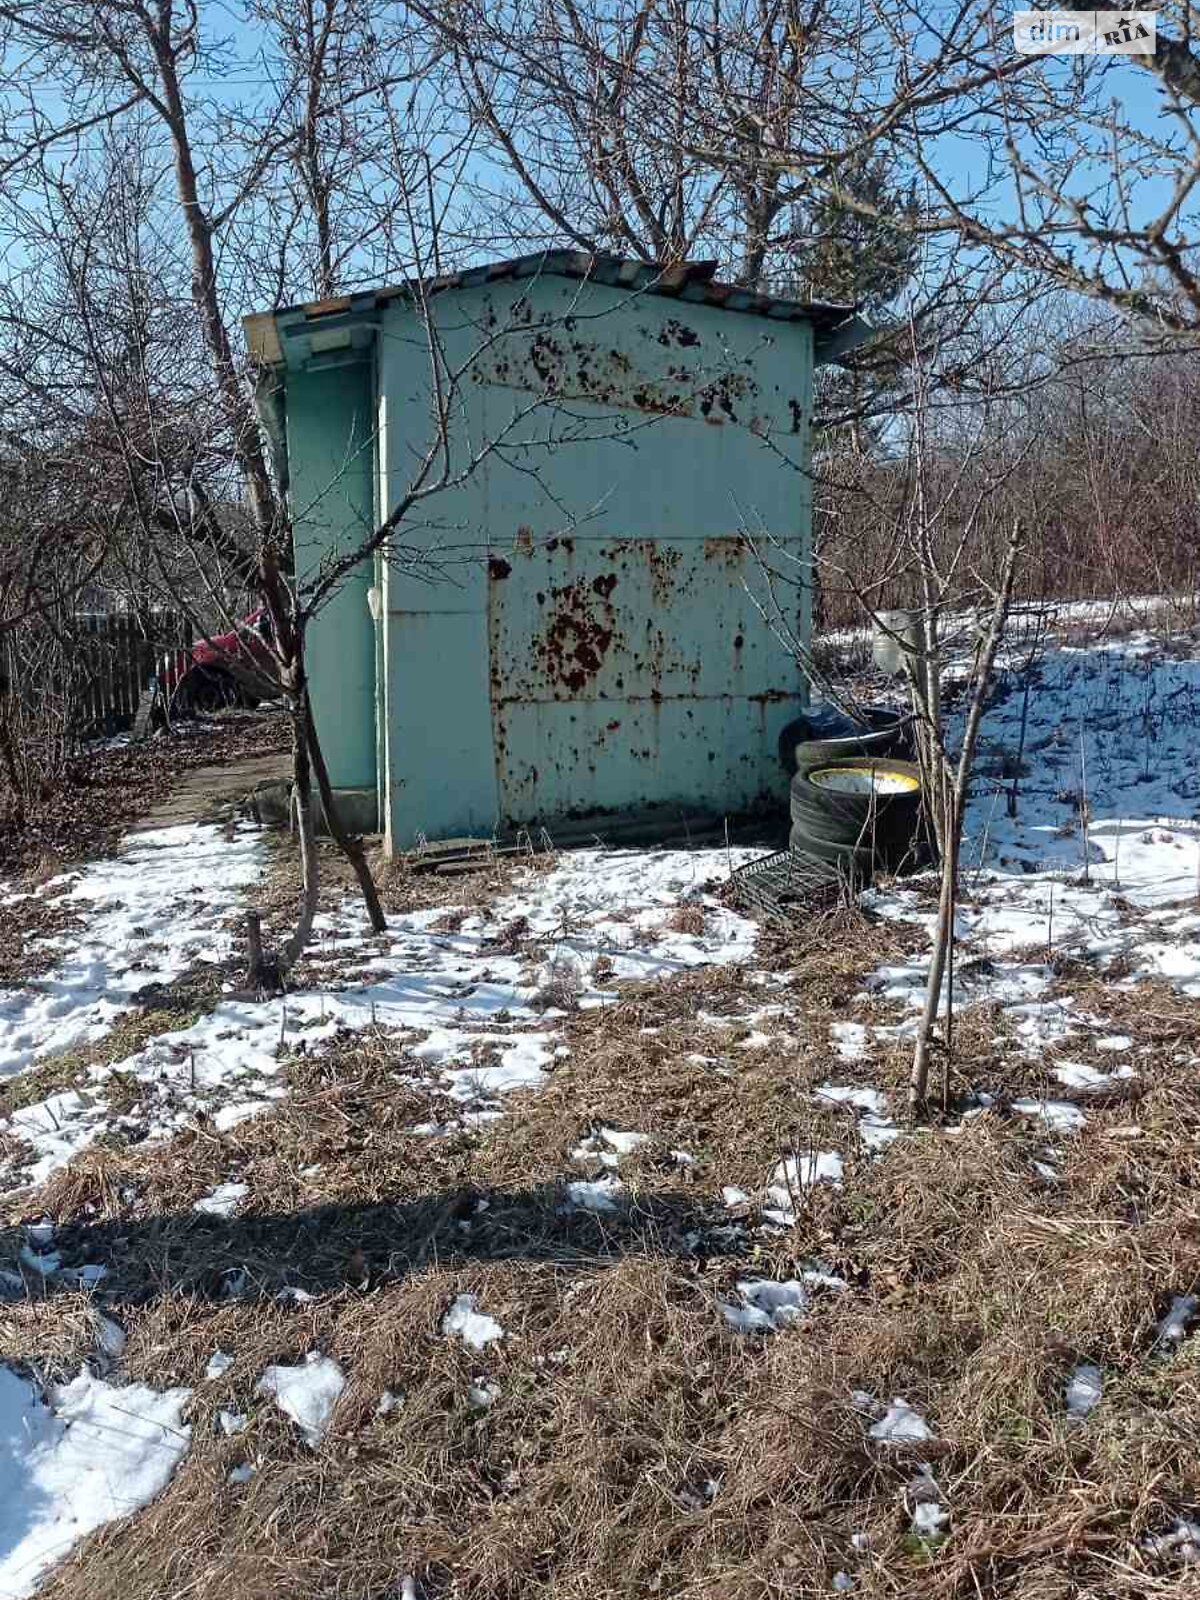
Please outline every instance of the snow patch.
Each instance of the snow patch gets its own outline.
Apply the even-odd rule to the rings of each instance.
[[[1193,1294],[1174,1295],[1168,1309],[1160,1320],[1157,1329],[1157,1344],[1180,1345],[1188,1335],[1189,1325],[1195,1320],[1200,1307],[1200,1299]]]
[[[256,1387],[256,1393],[274,1399],[279,1409],[297,1425],[306,1443],[313,1449],[318,1447],[326,1433],[337,1401],[345,1387],[345,1376],[337,1361],[314,1350],[298,1365],[274,1365],[265,1369]]]
[[[147,985],[170,982],[195,961],[219,961],[232,951],[232,936],[223,926],[240,892],[258,880],[264,853],[257,830],[241,829],[230,839],[220,827],[197,824],[133,834],[125,841],[118,857],[86,867],[68,891],[49,903],[62,904],[87,918],[83,930],[48,941],[64,948],[63,958],[47,975],[16,991],[0,992],[0,1077],[12,1076],[38,1061],[101,1038],[132,1004],[135,992]]]
[[[477,1295],[466,1293],[458,1295],[442,1320],[442,1332],[447,1337],[458,1336],[469,1349],[481,1351],[489,1345],[504,1340],[505,1331],[498,1321],[478,1310],[479,1303]]]
[[[22,1265],[44,1277],[48,1277],[58,1272],[62,1265],[62,1256],[57,1252],[39,1252],[26,1243],[20,1248],[19,1259]]]
[[[112,1319],[97,1313],[96,1322],[97,1343],[101,1353],[110,1362],[118,1362],[124,1351],[129,1340],[125,1330]]]
[[[1053,1069],[1055,1078],[1067,1087],[1086,1093],[1094,1093],[1108,1090],[1120,1081],[1126,1081],[1137,1077],[1137,1073],[1129,1066],[1122,1066],[1111,1072],[1104,1072],[1087,1064],[1066,1061],[1060,1063]]]
[[[901,1136],[901,1130],[893,1121],[888,1110],[886,1097],[879,1091],[869,1087],[842,1086],[826,1083],[817,1089],[814,1096],[817,1100],[846,1105],[861,1113],[856,1124],[859,1135],[868,1149],[875,1151],[883,1148]]]
[[[583,1008],[605,1006],[618,998],[610,979],[653,977],[717,962],[746,960],[754,946],[756,926],[722,906],[714,893],[732,864],[724,850],[592,851],[567,854],[549,872],[533,867],[489,911],[440,927],[446,908],[427,908],[393,917],[379,940],[364,935],[360,906],[349,898],[335,914],[320,913],[307,957],[313,964],[353,957],[361,981],[351,986],[318,985],[260,1005],[228,996],[191,1027],[158,1036],[127,1060],[93,1071],[88,1082],[23,1108],[0,1125],[20,1135],[34,1155],[13,1182],[38,1184],[107,1131],[126,1132],[141,1140],[166,1138],[202,1111],[220,1132],[265,1111],[288,1091],[278,1080],[280,1057],[300,1046],[316,1048],[340,1031],[375,1025],[412,1035],[411,1053],[438,1073],[434,1083],[462,1105],[461,1126],[476,1125],[498,1114],[501,1096],[540,1085],[563,1047],[538,999],[537,974],[547,963],[564,962],[587,974],[603,958],[607,988],[582,986],[576,1001]],[[48,1053],[105,1033],[137,987],[173,976],[196,958],[228,955],[230,935],[221,928],[242,889],[259,875],[263,854],[256,834],[239,834],[230,845],[221,829],[198,827],[133,837],[118,863],[100,863],[72,893],[101,905],[83,942],[87,981],[45,980],[56,992],[33,1003],[27,991],[0,1001],[0,1077]],[[138,1085],[142,1099],[118,1116],[110,1111],[104,1084],[115,1072]],[[704,933],[673,933],[663,915],[685,900],[704,908]],[[142,925],[149,917],[170,945],[159,964],[133,969],[146,956]],[[733,852],[732,865],[752,858],[753,852]],[[114,877],[120,880],[122,905],[115,905]]]
[[[194,1204],[193,1211],[202,1214],[219,1217],[230,1217],[238,1210],[240,1203],[249,1192],[249,1187],[246,1183],[228,1182],[219,1186]]]
[[[1172,1559],[1186,1566],[1200,1565],[1200,1523],[1186,1518],[1176,1518],[1167,1533],[1147,1535],[1143,1542],[1144,1548],[1151,1554],[1161,1559]]]
[[[829,1183],[840,1187],[843,1175],[843,1160],[836,1151],[814,1151],[781,1159],[773,1169],[767,1191],[768,1206],[762,1214],[769,1220],[781,1226],[791,1226],[795,1220],[795,1198],[798,1193],[819,1183]]]
[[[728,1324],[740,1333],[765,1333],[779,1331],[797,1322],[810,1307],[811,1297],[808,1291],[814,1288],[846,1289],[844,1280],[818,1270],[804,1270],[798,1279],[782,1281],[766,1280],[741,1280],[735,1285],[738,1302],[723,1302],[720,1309]]]
[[[905,1399],[896,1396],[882,1418],[871,1426],[868,1433],[873,1440],[889,1443],[909,1443],[926,1441],[936,1437],[923,1417],[913,1409]]]
[[[1012,1101],[1012,1109],[1022,1115],[1039,1118],[1053,1131],[1061,1133],[1074,1133],[1084,1126],[1086,1118],[1080,1108],[1070,1102],[1025,1097]]]
[[[190,1430],[181,1417],[191,1391],[176,1388],[161,1392],[142,1385],[114,1386],[84,1370],[74,1381],[50,1391],[48,1404],[32,1384],[6,1367],[0,1367],[0,1594],[7,1600],[18,1600],[32,1593],[46,1573],[89,1533],[144,1506],[165,1488],[190,1445]]]
[[[622,1157],[630,1155],[650,1141],[650,1135],[639,1132],[600,1127],[592,1134],[585,1137],[571,1153],[573,1159],[582,1162],[597,1162],[614,1170]]]
[[[1133,979],[1161,976],[1184,994],[1200,995],[1200,919],[1182,904],[1194,899],[1200,879],[1200,834],[1194,805],[1200,790],[1200,745],[1194,727],[1200,659],[1179,659],[1146,637],[1080,648],[1052,645],[1037,662],[1028,699],[1023,667],[1001,667],[997,693],[985,716],[968,812],[962,860],[968,895],[956,914],[955,1008],[995,1002],[1014,1020],[1025,1051],[1033,1056],[1079,1031],[1071,1003],[1044,999],[1054,977],[1050,960],[1064,952],[1103,968],[1119,958],[1129,962]],[[872,974],[867,989],[913,1012],[921,1004],[929,958],[920,956]],[[932,929],[928,903],[904,886],[864,896],[877,913]],[[1019,749],[1024,766],[1014,816],[1008,814],[1006,782],[996,775]],[[1101,1026],[1096,1048],[1116,1053],[1132,1048],[1132,1038]],[[915,1023],[910,1014],[889,1036],[909,1038]]]
[[[887,1108],[887,1101],[881,1092],[869,1087],[844,1086],[825,1083],[815,1091],[815,1098],[819,1101],[827,1101],[845,1105],[877,1115],[885,1115]]]
[[[756,1281],[739,1282],[735,1287],[742,1303],[723,1303],[721,1309],[726,1321],[737,1331],[743,1333],[762,1333],[780,1330],[795,1323],[809,1307],[809,1298],[799,1281],[791,1280],[784,1282]]]
[[[625,1188],[619,1181],[610,1176],[592,1181],[588,1180],[571,1181],[566,1186],[568,1198],[573,1205],[595,1213],[606,1214],[615,1213],[618,1209],[618,1201]]]
[[[1103,1377],[1100,1367],[1090,1363],[1081,1363],[1070,1376],[1065,1387],[1065,1404],[1069,1419],[1076,1422],[1083,1421],[1102,1399]]]
[[[831,1039],[838,1054],[844,1060],[860,1060],[867,1054],[868,1035],[866,1027],[862,1024],[851,1021],[839,1021],[832,1024],[830,1030]]]

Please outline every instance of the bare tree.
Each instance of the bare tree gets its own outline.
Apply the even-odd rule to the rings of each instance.
[[[301,830],[306,890],[297,936],[287,947],[290,962],[308,934],[315,897],[316,857],[311,845],[310,777],[315,771],[328,825],[358,874],[373,928],[383,928],[383,912],[359,841],[341,828],[308,698],[304,656],[305,631],[320,597],[302,603],[292,573],[290,511],[279,495],[254,406],[252,381],[238,355],[231,330],[247,285],[263,281],[254,224],[269,214],[280,167],[300,175],[300,193],[315,230],[317,288],[326,291],[353,244],[337,226],[332,203],[354,161],[359,172],[380,154],[378,142],[361,148],[358,109],[372,99],[384,103],[394,80],[367,25],[370,9],[351,0],[310,5],[299,30],[288,31],[280,7],[273,13],[287,44],[273,97],[239,120],[198,86],[202,69],[219,64],[220,48],[204,36],[199,8],[183,0],[108,0],[99,4],[0,6],[10,102],[28,85],[27,122],[17,121],[5,144],[4,163],[23,186],[24,205],[69,227],[76,221],[75,179],[53,177],[52,156],[81,166],[77,142],[83,130],[111,137],[131,116],[142,140],[169,155],[176,235],[186,250],[191,307],[208,366],[212,405],[245,508],[252,577],[270,619],[270,646],[293,724],[295,785],[304,822]],[[68,269],[75,310],[88,333],[87,352],[115,438],[122,442],[144,529],[165,522],[191,548],[233,545],[218,503],[194,474],[178,496],[176,462],[164,474],[162,448],[151,450],[148,473],[144,441],[132,439],[128,416],[119,416],[105,352],[99,343],[91,258]],[[64,107],[56,126],[43,115],[31,88],[41,78]],[[162,395],[150,401],[156,445],[163,442]],[[299,89],[307,89],[299,119],[289,113]],[[395,139],[396,119],[384,114],[386,136]],[[166,199],[161,180],[155,189],[153,210]],[[232,127],[243,133],[254,124],[254,138],[231,138]],[[292,280],[281,268],[277,288]]]
[[[921,600],[897,635],[878,612],[869,612],[875,628],[892,632],[902,651],[914,712],[926,813],[936,839],[940,875],[938,903],[924,1004],[916,1033],[909,1089],[910,1106],[917,1112],[925,1106],[936,1027],[943,1010],[946,1018],[945,1047],[949,1049],[953,1012],[953,962],[960,858],[978,735],[1013,596],[1017,567],[1025,543],[1022,523],[1015,518],[1008,533],[998,579],[989,589],[971,568],[965,584],[963,575],[981,518],[986,517],[997,482],[988,480],[961,504],[973,453],[969,451],[940,491],[930,471],[924,393],[918,359],[911,445],[909,491],[904,509],[901,544],[916,573]],[[943,684],[948,665],[947,634],[961,652],[965,600],[970,608],[965,615],[976,636],[968,683],[969,696],[956,752],[952,752],[943,705]],[[937,529],[947,522],[952,526],[948,550]],[[1018,463],[1011,458],[1002,465],[1003,477],[1010,476]]]
[[[453,192],[457,166],[473,137],[468,129],[451,128],[428,86],[439,55],[437,41],[401,6],[381,0],[252,0],[249,9],[280,92],[287,91],[279,124],[283,146],[262,154],[261,116],[253,104],[224,114],[233,143],[263,168],[254,207],[270,220],[270,228],[256,227],[255,236],[272,268],[273,283],[263,282],[261,305],[306,297],[325,299],[356,283],[388,281],[411,270],[410,221],[421,213],[425,232],[445,249],[448,230],[441,206],[444,173]]]
[[[830,482],[830,468],[846,470],[846,449],[830,451],[818,489],[835,493],[839,508],[876,534],[873,544],[843,533],[817,551],[814,573],[778,546],[749,532],[766,582],[762,613],[819,696],[853,714],[859,710],[819,649],[794,627],[798,594],[812,581],[843,599],[842,620],[890,640],[907,686],[927,839],[913,840],[909,860],[932,859],[938,874],[938,901],[923,1008],[916,1036],[910,1078],[910,1105],[917,1115],[926,1109],[931,1062],[939,1045],[948,1063],[952,1043],[954,946],[960,865],[979,736],[1028,538],[1019,505],[1038,521],[1037,484],[1021,478],[1034,440],[1007,426],[1015,407],[1021,362],[1009,357],[977,363],[977,390],[970,404],[938,409],[930,373],[940,357],[927,358],[915,325],[910,323],[908,385],[913,399],[895,418],[892,439],[872,445],[872,471]],[[1025,400],[1038,392],[1039,374],[1027,351]],[[947,706],[947,684],[953,682],[954,704]]]
[[[981,390],[987,390],[988,430],[995,444],[1020,455],[1020,467],[989,489],[995,513],[979,525],[969,555],[972,566],[992,583],[999,579],[1008,526],[1019,518],[1027,529],[1016,594],[1022,601],[1195,593],[1200,569],[1200,372],[1188,351],[1151,347],[1121,313],[1083,301],[1064,306],[1062,294],[1041,292],[1006,327],[1005,337],[988,331],[976,352],[961,352],[973,379],[966,389],[930,385],[923,391],[928,447],[934,457],[961,449],[976,433]],[[916,569],[895,558],[895,522],[910,467],[893,431],[875,438],[843,428],[828,431],[815,458],[814,483],[818,618],[823,628],[851,627],[861,621],[861,603],[843,572],[877,578],[871,601],[880,610],[916,608],[922,601]],[[944,521],[933,533],[943,563],[949,562],[957,525]],[[958,362],[959,353],[944,347],[932,356],[944,375]],[[894,394],[903,394],[916,383],[910,361]],[[992,451],[984,450],[972,470],[987,478]],[[993,351],[985,367],[982,347]]]
[[[847,432],[858,449],[908,402],[906,334],[888,331],[916,321],[926,360],[936,354],[946,365],[930,367],[930,384],[955,396],[971,389],[981,326],[1003,341],[1030,292],[1013,263],[979,251],[973,240],[926,217],[930,187],[908,155],[895,121],[918,107],[932,138],[955,140],[967,103],[996,77],[980,56],[992,33],[987,16],[968,7],[943,36],[922,25],[916,7],[852,0],[712,0],[706,5],[581,2],[513,11],[467,0],[453,5],[413,0],[445,45],[442,75],[447,100],[480,131],[470,178],[477,206],[459,224],[491,247],[500,235],[618,251],[655,263],[709,255],[732,282],[772,293],[849,301],[882,324],[878,338],[817,378],[818,427]]]
[[[8,792],[8,823],[24,828],[31,804],[53,786],[75,752],[88,667],[75,619],[77,610],[108,556],[107,529],[92,510],[99,479],[90,462],[87,438],[61,429],[36,441],[0,443],[0,772]]]
[[[216,620],[229,623],[226,573],[245,571],[267,614],[264,642],[292,721],[294,798],[303,874],[303,895],[294,931],[254,978],[285,978],[310,936],[318,893],[314,781],[328,826],[357,872],[373,928],[385,921],[361,842],[341,826],[310,700],[306,668],[308,629],[350,575],[377,557],[423,562],[431,499],[465,482],[554,393],[551,380],[523,396],[487,438],[460,425],[464,385],[475,360],[500,340],[525,336],[522,326],[481,328],[471,348],[447,350],[428,286],[444,263],[443,213],[461,184],[471,140],[448,137],[433,155],[426,136],[438,118],[406,128],[385,96],[397,85],[378,76],[376,39],[362,32],[368,11],[347,1],[335,9],[347,36],[338,37],[328,7],[311,7],[288,59],[288,83],[307,81],[313,94],[298,119],[281,92],[256,141],[193,89],[198,63],[210,58],[197,11],[166,1],[118,0],[91,9],[98,27],[84,28],[80,7],[8,7],[13,36],[38,44],[90,116],[108,102],[102,183],[91,182],[97,163],[81,163],[68,180],[52,170],[49,129],[22,169],[25,206],[38,214],[58,251],[63,294],[84,377],[129,487],[130,516],[151,553],[152,575],[178,603],[202,596]],[[368,213],[347,219],[333,204],[355,159],[364,189],[394,150],[380,227],[405,263],[412,327],[425,344],[428,375],[426,445],[415,450],[408,477],[376,526],[349,530],[308,570],[296,569],[292,528],[318,507],[293,504],[273,469],[267,435],[254,404],[254,375],[237,356],[232,330],[243,290],[262,281],[250,266],[262,226],[285,193],[296,212],[294,235],[324,289],[353,271]],[[122,298],[157,309],[169,300],[172,268],[207,372],[199,436],[188,435],[179,391],[157,381],[163,351],[155,315],[135,322],[129,384],[116,382],[113,362]],[[147,193],[124,196],[134,222],[113,233],[110,190],[123,182],[122,141],[138,150]],[[554,429],[555,448],[606,424],[566,414]],[[232,496],[205,469],[204,436],[219,438]],[[369,106],[371,137],[358,144],[355,119]],[[278,256],[274,288],[290,281],[295,265]],[[147,266],[159,238],[167,241],[157,280]],[[334,54],[342,64],[331,85],[323,65]],[[137,116],[127,123],[126,89],[137,96]],[[282,8],[272,11],[276,27],[288,27]],[[268,236],[260,258],[272,259]]]
[[[690,118],[682,141],[691,160],[749,164],[774,191],[797,187],[871,223],[897,225],[936,249],[957,238],[1001,269],[1024,272],[1136,318],[1145,337],[1175,338],[1200,332],[1200,202],[1200,54],[1195,45],[1198,16],[1193,0],[1171,0],[1157,11],[1157,49],[1146,54],[1061,57],[1023,53],[1015,47],[1011,19],[986,0],[968,0],[936,27],[917,0],[866,0],[843,28],[828,8],[801,18],[788,11],[783,32],[764,41],[716,6],[696,28],[722,56],[726,81],[746,85],[754,72],[775,71],[786,97],[801,80],[789,33],[802,30],[804,83],[818,90],[785,124],[764,119],[745,94],[707,100],[704,114]],[[864,180],[878,156],[885,156],[891,173],[916,184],[921,203],[915,210],[882,205]],[[1161,92],[1149,102],[1139,83],[1151,77]],[[674,146],[677,132],[659,119],[660,138]],[[813,70],[825,58],[828,76]]]
[[[592,252],[608,249],[662,265],[711,254],[738,285],[780,292],[844,293],[861,302],[892,292],[912,271],[912,246],[885,222],[851,220],[770,158],[805,135],[837,142],[845,131],[834,90],[837,70],[854,48],[855,8],[831,0],[805,7],[790,0],[717,0],[705,9],[674,0],[662,5],[576,3],[562,7],[545,0],[520,12],[472,3],[422,8],[447,50],[445,80],[463,116],[477,122],[489,164],[476,179],[489,246],[507,225],[515,242],[568,243]],[[861,177],[883,211],[915,205],[913,191],[895,187],[886,155],[875,151]]]

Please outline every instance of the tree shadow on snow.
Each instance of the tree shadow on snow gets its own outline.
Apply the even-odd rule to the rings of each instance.
[[[509,1190],[465,1187],[427,1196],[364,1204],[319,1204],[281,1213],[249,1211],[229,1218],[191,1212],[63,1225],[51,1245],[62,1267],[46,1275],[30,1264],[25,1228],[0,1228],[0,1261],[6,1298],[42,1298],[79,1290],[81,1268],[104,1268],[102,1276],[91,1275],[105,1304],[143,1305],[166,1295],[190,1294],[210,1300],[289,1299],[404,1278],[429,1266],[492,1261],[552,1262],[565,1270],[594,1269],[627,1257],[703,1259],[745,1251],[745,1237],[723,1208],[686,1191],[631,1195],[623,1189],[610,1194],[603,1179],[572,1192],[574,1180]]]

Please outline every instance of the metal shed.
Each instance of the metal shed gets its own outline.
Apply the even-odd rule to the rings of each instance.
[[[658,802],[740,812],[780,792],[774,741],[805,691],[795,664],[773,634],[767,618],[781,594],[801,635],[808,633],[807,592],[788,587],[769,595],[765,564],[801,576],[810,564],[810,433],[814,368],[859,342],[868,329],[850,307],[775,299],[717,283],[709,263],[661,269],[619,258],[552,252],[443,276],[415,291],[406,284],[247,318],[249,347],[263,369],[262,402],[288,483],[300,582],[332,552],[352,547],[400,502],[431,445],[435,394],[446,404],[446,486],[411,509],[386,553],[348,578],[309,634],[309,670],[315,715],[334,784],[357,826],[380,826],[391,850],[424,838],[480,833]]]

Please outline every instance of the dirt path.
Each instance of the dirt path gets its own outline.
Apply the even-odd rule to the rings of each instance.
[[[194,822],[217,820],[240,802],[260,783],[285,778],[289,775],[291,758],[287,751],[277,751],[220,764],[199,766],[181,774],[169,793],[129,826],[128,832],[136,833]]]
[[[174,735],[134,743],[93,745],[80,751],[20,822],[5,814],[0,793],[0,878],[37,883],[70,866],[113,856],[124,833],[210,817],[265,778],[276,774],[289,740],[284,718],[270,707],[258,711],[230,713]]]

